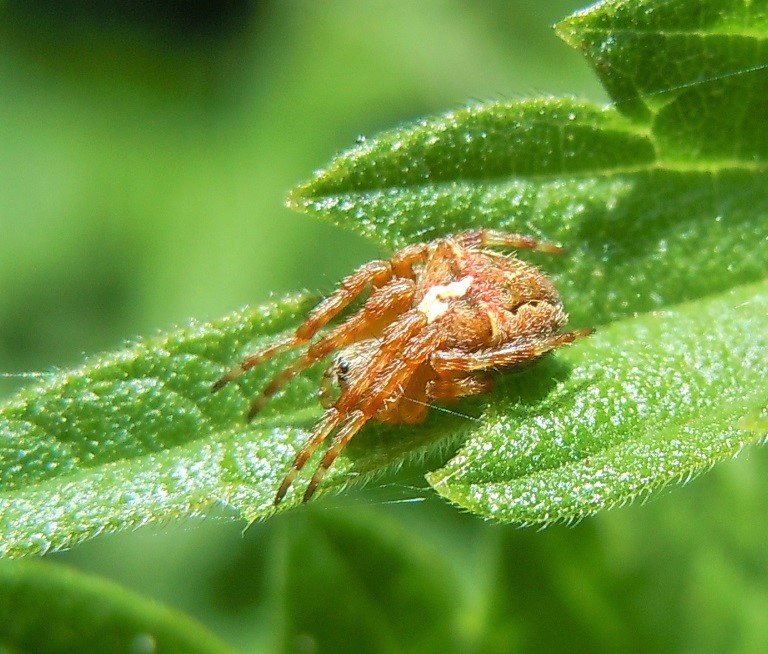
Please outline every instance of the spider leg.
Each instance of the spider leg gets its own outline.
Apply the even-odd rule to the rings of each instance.
[[[414,278],[413,264],[423,262],[428,258],[430,251],[430,245],[425,243],[420,243],[407,246],[394,254],[390,261],[394,274],[399,277]]]
[[[278,390],[299,373],[330,354],[334,350],[341,348],[359,339],[377,321],[389,315],[403,313],[411,305],[416,289],[416,283],[409,279],[395,278],[373,292],[361,310],[309,347],[307,351],[291,365],[287,367],[272,379],[257,399],[252,403],[248,416],[250,420]]]
[[[319,388],[319,398],[321,406],[325,409],[329,409],[333,404],[334,383],[334,379],[331,368],[329,367],[324,371]]]
[[[564,249],[554,244],[538,240],[526,235],[505,232],[497,230],[485,229],[469,230],[459,234],[454,238],[463,246],[469,248],[481,246],[498,246],[519,249],[530,249],[551,254],[562,254]]]
[[[434,352],[430,357],[430,363],[437,374],[441,377],[455,377],[462,374],[486,369],[510,367],[536,358],[552,350],[572,343],[593,333],[593,329],[583,329],[544,337],[536,335],[521,336],[495,348],[469,352],[455,349]]]
[[[275,506],[279,504],[308,460],[320,445],[337,426],[341,421],[341,415],[334,408],[330,408],[324,415],[320,421],[316,426],[311,436],[303,446],[295,458],[289,471],[284,478],[276,494],[274,501]]]
[[[428,397],[435,400],[448,400],[488,393],[493,388],[493,380],[487,377],[482,377],[471,375],[452,379],[437,379],[429,382],[426,389]]]
[[[296,345],[300,345],[310,340],[316,333],[360,295],[370,283],[375,288],[382,286],[392,278],[393,274],[391,265],[388,261],[375,260],[364,265],[342,281],[340,287],[332,294],[319,303],[310,313],[304,323],[297,328],[295,335]]]
[[[429,246],[424,243],[405,247],[396,253],[390,261],[376,260],[369,262],[344,279],[337,290],[318,304],[310,313],[305,321],[298,327],[293,335],[248,357],[226,373],[212,386],[211,391],[216,392],[224,386],[255,366],[283,352],[306,344],[326,325],[360,295],[370,284],[375,288],[381,287],[394,277],[414,278],[413,264],[424,261],[429,253]]]
[[[279,504],[308,459],[333,430],[337,428],[346,415],[347,419],[344,428],[346,434],[347,425],[357,424],[356,417],[350,420],[349,416],[357,416],[362,410],[354,408],[371,384],[371,380],[375,380],[381,370],[395,353],[401,350],[404,343],[423,327],[426,319],[422,313],[416,310],[407,312],[388,327],[382,335],[382,342],[370,364],[366,369],[366,373],[355,380],[350,387],[343,392],[332,408],[328,409],[308,440],[295,459],[293,465],[281,484],[274,501],[275,505]],[[363,424],[375,414],[376,410],[372,412],[364,411],[362,423],[350,433],[345,445]],[[320,482],[319,477],[314,487]]]
[[[342,422],[342,415],[346,418],[305,491],[304,501],[308,500],[314,493],[326,472],[346,445],[365,423],[375,415],[394,391],[426,358],[428,350],[424,333],[414,336],[424,326],[425,318],[421,312],[414,310],[407,313],[385,330],[381,344],[366,371],[343,393],[317,426],[310,439],[297,456],[291,469],[283,481],[275,499],[275,504],[279,503],[308,459],[328,436]],[[415,349],[409,339],[422,342],[423,353],[419,361],[405,358]],[[386,364],[400,351],[402,359],[396,359],[393,372],[388,372],[393,363]],[[384,383],[379,382],[378,377],[381,370],[386,378]]]
[[[412,373],[406,383],[402,398],[396,403],[395,412],[398,421],[407,424],[417,424],[423,422],[427,415],[429,408],[429,399],[428,386],[435,377],[434,371],[427,365],[422,364]]]
[[[364,374],[357,377],[338,399],[335,406],[340,412],[348,413],[358,406],[364,397],[377,392],[383,385],[385,391],[391,395],[398,383],[402,383],[402,379],[390,385],[387,384],[390,376],[384,369],[392,366],[392,359],[396,365],[401,357],[405,356],[411,344],[412,339],[417,339],[423,337],[424,332],[419,333],[425,326],[427,322],[426,316],[420,310],[414,309],[406,312],[384,330],[380,339],[379,345]],[[383,400],[380,406],[375,407],[368,415],[373,416],[383,404]]]
[[[391,279],[393,275],[391,263],[385,261],[375,260],[366,264],[343,280],[339,288],[332,294],[319,303],[309,314],[307,318],[296,330],[294,335],[248,357],[221,377],[212,387],[212,392],[216,392],[225,385],[257,365],[283,352],[305,344],[324,326],[345,308],[371,284],[375,287],[380,287]]]
[[[341,452],[355,435],[369,419],[362,411],[358,410],[351,413],[347,418],[346,422],[342,425],[325,454],[309,483],[305,491],[303,498],[303,502],[307,502],[312,496],[328,470]]]
[[[395,253],[390,261],[377,260],[367,263],[342,281],[340,287],[311,311],[304,323],[298,327],[294,337],[297,341],[294,346],[308,342],[321,329],[361,294],[370,283],[375,288],[381,287],[395,277],[413,278],[412,264],[425,259],[428,253],[428,245],[419,244],[407,247]]]
[[[411,379],[418,374],[418,370],[428,359],[430,353],[438,348],[443,337],[439,329],[434,324],[424,327],[399,349],[389,355],[389,362],[377,376],[374,383],[370,384],[365,393],[354,405],[361,408],[367,416],[373,417],[390,401],[404,399],[403,394]],[[344,395],[339,401],[347,399]]]
[[[211,386],[211,392],[215,393],[229,383],[260,363],[269,359],[295,346],[294,343],[295,337],[291,337],[275,344],[248,357],[228,371]]]

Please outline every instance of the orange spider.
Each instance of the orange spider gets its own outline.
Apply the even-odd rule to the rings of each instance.
[[[568,319],[558,293],[549,279],[535,266],[485,248],[491,246],[532,249],[552,254],[562,253],[562,248],[526,236],[491,230],[475,230],[404,248],[387,261],[370,261],[344,280],[338,290],[320,303],[296,330],[294,335],[247,358],[213,385],[214,392],[248,370],[286,350],[308,344],[324,326],[370,286],[372,290],[362,309],[309,345],[306,351],[272,380],[252,404],[249,419],[291,378],[335,351],[340,351],[326,371],[320,395],[326,411],[295,459],[278,490],[273,503],[279,504],[309,458],[332,433],[336,434],[304,492],[304,502],[313,495],[328,468],[363,425],[371,419],[392,423],[416,424],[425,420],[430,402],[444,402],[489,391],[493,383],[487,372],[525,363],[592,333],[591,329],[558,333]],[[341,392],[333,402],[330,387],[335,384]]]

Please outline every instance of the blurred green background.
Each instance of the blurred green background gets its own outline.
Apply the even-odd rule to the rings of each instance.
[[[581,6],[578,2],[533,0],[468,2],[346,1],[245,2],[13,1],[0,2],[0,373],[39,371],[76,364],[84,354],[120,346],[125,340],[195,318],[210,319],[247,304],[295,290],[327,291],[354,266],[380,254],[372,243],[283,208],[285,193],[357,138],[471,101],[566,93],[602,102],[606,97],[580,57],[555,38],[550,25]],[[753,517],[766,515],[763,453],[758,451],[681,490],[579,524],[540,532],[491,525],[453,510],[424,490],[421,503],[397,504],[398,488],[356,492],[354,497],[328,498],[251,527],[211,517],[102,537],[51,558],[100,574],[184,611],[243,651],[353,652],[604,651],[764,651],[768,646],[768,559],[762,530],[753,528]],[[26,382],[11,376],[0,380],[3,396]]]

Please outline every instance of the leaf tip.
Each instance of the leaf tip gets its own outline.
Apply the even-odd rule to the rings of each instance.
[[[303,212],[307,205],[308,199],[312,194],[313,180],[310,180],[299,185],[293,188],[288,194],[285,201],[285,206],[289,209],[299,212]]]
[[[766,442],[768,439],[768,417],[761,415],[751,415],[745,417],[739,421],[738,426],[746,431],[756,434],[761,438],[761,442]]]
[[[571,14],[554,25],[554,30],[556,35],[569,46],[577,50],[581,49],[582,40],[579,33],[583,30],[584,24],[595,11],[603,5],[603,1],[596,4],[586,7]]]

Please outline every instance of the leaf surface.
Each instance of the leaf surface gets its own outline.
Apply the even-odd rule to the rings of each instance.
[[[289,197],[289,205],[374,239],[385,251],[470,228],[489,227],[535,235],[565,245],[567,256],[527,255],[555,279],[575,327],[598,326],[598,334],[513,377],[491,395],[461,403],[458,416],[433,411],[423,427],[368,426],[333,467],[321,490],[338,488],[441,453],[462,444],[454,459],[428,477],[442,495],[484,516],[526,523],[573,519],[635,497],[675,479],[685,479],[760,438],[766,403],[765,283],[768,270],[768,192],[765,185],[768,124],[759,116],[768,99],[765,2],[604,2],[563,22],[557,31],[584,54],[615,97],[612,107],[556,98],[476,105],[386,132],[342,154]],[[225,506],[250,520],[271,515],[275,490],[321,411],[312,398],[319,380],[318,369],[297,379],[249,425],[244,419],[249,400],[291,355],[266,364],[213,396],[209,385],[234,363],[295,327],[310,305],[308,299],[288,298],[269,307],[243,311],[214,323],[190,325],[90,360],[77,370],[53,373],[45,384],[23,391],[0,407],[0,553],[13,556],[63,547],[96,534]]]
[[[521,375],[507,386],[507,395],[523,399],[515,409],[490,407],[482,426],[444,468],[427,476],[438,492],[474,512],[508,522],[543,523],[574,520],[627,501],[673,481],[684,481],[722,460],[738,453],[746,444],[761,441],[766,436],[751,423],[768,404],[765,382],[768,375],[768,284],[763,282],[660,312],[612,324],[582,346],[559,354],[557,365],[570,368],[565,376],[553,367],[549,388],[543,392],[529,386]]]
[[[768,405],[765,372],[768,350],[759,330],[765,328],[764,280],[768,271],[768,193],[766,189],[767,126],[760,109],[768,103],[767,3],[661,1],[602,2],[562,22],[556,30],[566,41],[583,52],[615,100],[608,108],[562,98],[479,105],[388,132],[343,154],[292,195],[291,205],[377,239],[384,236],[399,245],[465,229],[489,226],[539,236],[565,245],[569,255],[552,261],[535,260],[555,278],[575,326],[602,326],[593,338],[556,355],[560,368],[546,368],[509,383],[515,392],[495,395],[479,426],[448,466],[427,476],[440,493],[472,511],[492,518],[526,523],[573,519],[630,499],[676,479],[684,480],[762,437],[757,414]]]

